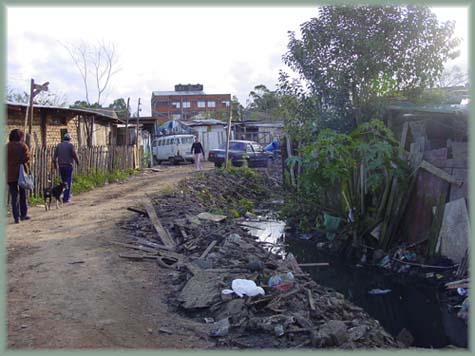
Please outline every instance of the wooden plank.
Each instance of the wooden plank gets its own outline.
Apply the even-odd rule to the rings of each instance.
[[[133,207],[127,207],[127,210],[137,213],[144,215],[147,215],[147,212]]]
[[[445,287],[450,287],[458,284],[465,283],[469,283],[469,279],[468,278],[464,278],[466,279],[463,279],[455,281],[449,282],[445,284]]]
[[[307,267],[324,266],[329,266],[329,263],[327,262],[323,262],[321,263],[299,263],[298,266],[303,267]]]
[[[430,228],[429,235],[429,242],[427,248],[427,255],[431,257],[434,256],[437,251],[439,236],[439,232],[442,224],[442,220],[444,215],[444,208],[445,208],[447,192],[443,191],[437,203],[435,215]]]
[[[316,309],[314,300],[312,295],[312,291],[310,289],[306,288],[307,293],[309,301],[309,306],[312,311],[315,311]]]
[[[122,258],[130,259],[135,260],[151,260],[153,261],[157,259],[157,258],[158,257],[154,256],[139,254],[119,254],[119,257]]]
[[[167,246],[175,248],[176,246],[175,242],[166,230],[162,225],[157,215],[154,207],[152,203],[149,199],[147,199],[143,201],[143,205],[146,210],[148,215],[158,234],[163,243]]]
[[[462,168],[467,169],[468,165],[468,163],[466,159],[462,159],[451,158],[447,159],[435,159],[430,162],[431,163],[435,166],[439,168]]]
[[[170,247],[155,243],[142,238],[136,237],[135,238],[136,240],[139,244],[147,246],[152,248],[164,250],[169,251],[173,251],[174,249]]]
[[[158,254],[158,252],[156,249],[152,248],[134,245],[120,242],[116,241],[110,241],[112,244],[128,248],[142,251],[152,253]]]
[[[404,154],[407,136],[408,130],[409,125],[407,121],[403,124],[403,126],[401,136],[399,151],[399,157],[402,158]]]
[[[452,175],[454,178],[463,182],[460,186],[452,184],[450,188],[450,194],[449,201],[453,201],[463,197],[468,198],[468,169],[462,169],[454,168],[452,171]]]
[[[218,240],[213,240],[202,254],[200,257],[201,259],[205,258],[214,246],[216,245],[217,241]]]
[[[447,173],[441,169],[428,162],[424,160],[420,163],[420,168],[422,168],[426,170],[436,176],[450,183],[456,184],[460,186],[464,182],[460,180]]]

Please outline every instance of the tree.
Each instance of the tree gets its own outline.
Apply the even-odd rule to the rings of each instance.
[[[364,117],[370,117],[373,110],[371,104],[375,98],[390,94],[402,89],[433,86],[443,71],[444,62],[450,58],[455,58],[458,54],[455,49],[460,40],[453,37],[454,29],[454,22],[439,23],[435,15],[426,6],[324,6],[319,8],[319,16],[301,24],[301,39],[297,38],[294,32],[289,32],[288,52],[283,56],[284,62],[297,72],[305,83],[309,93],[318,99],[319,112],[330,113],[345,126],[354,118],[357,124]]]
[[[462,71],[460,67],[456,65],[451,67],[444,70],[438,82],[438,86],[442,88],[446,87],[459,86],[465,86],[468,82],[469,77],[467,72]]]
[[[38,105],[63,107],[67,105],[67,97],[63,94],[57,94],[43,91],[34,98],[34,104]],[[25,91],[17,91],[11,88],[7,88],[6,93],[6,100],[13,102],[27,104],[29,103],[29,94]]]
[[[280,104],[278,93],[277,91],[270,91],[265,85],[261,84],[254,87],[254,89],[249,94],[248,104],[247,105],[246,110],[251,113],[251,116],[258,116],[258,113],[263,113],[265,118],[274,118],[278,116],[278,111]]]
[[[72,59],[81,76],[85,92],[85,100],[89,105],[91,102],[90,98],[95,92],[95,103],[102,104],[103,95],[108,88],[110,84],[111,77],[118,72],[117,63],[117,57],[115,45],[112,43],[100,42],[92,44],[82,41],[75,44],[65,44],[61,43],[68,52]]]
[[[244,107],[241,105],[237,96],[233,95],[232,97],[231,104],[231,110],[232,120],[235,121],[242,121],[243,119],[243,113]]]
[[[127,117],[127,105],[124,99],[120,98],[115,100],[107,107],[110,109],[114,110],[119,118],[125,120]],[[129,109],[128,113],[129,117],[131,116],[130,109]]]

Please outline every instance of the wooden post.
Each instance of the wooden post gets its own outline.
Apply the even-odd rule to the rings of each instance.
[[[139,118],[140,108],[141,102],[140,104],[141,99],[139,97],[138,102],[137,110],[136,127],[136,147],[138,151],[139,143],[138,145],[139,128]]]
[[[231,115],[229,115],[228,118],[228,122],[227,133],[226,142],[225,161],[225,168],[228,168],[229,147],[230,136],[231,132]]]
[[[26,110],[24,129],[24,131],[26,136],[25,138],[25,142],[28,147],[31,148],[31,139],[32,123],[31,125],[32,120],[33,104],[33,93],[34,79],[31,79],[30,86],[29,104]],[[28,134],[26,131],[29,118],[30,120]]]
[[[125,145],[127,146],[129,143],[128,127],[129,119],[129,110],[130,96],[127,100],[126,117],[125,137]]]

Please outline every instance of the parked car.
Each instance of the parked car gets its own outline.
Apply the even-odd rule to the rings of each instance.
[[[172,135],[155,138],[152,142],[153,159],[155,164],[159,164],[164,161],[169,161],[174,164],[188,161],[193,163],[194,161],[193,155],[191,152],[191,147],[194,141],[194,135],[188,134],[179,134],[177,135]]]
[[[233,166],[242,166],[245,160],[246,160],[249,167],[267,167],[269,160],[273,159],[273,154],[270,152],[265,152],[261,145],[254,141],[236,140],[231,140],[229,143],[228,159],[231,161]],[[226,144],[223,144],[220,149],[209,150],[208,161],[214,162],[216,167],[221,167],[225,161]]]

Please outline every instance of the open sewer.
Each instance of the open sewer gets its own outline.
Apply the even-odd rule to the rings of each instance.
[[[284,251],[293,253],[299,263],[330,262],[330,266],[320,267],[303,267],[304,271],[308,273],[316,282],[323,286],[332,288],[341,293],[350,301],[363,309],[380,323],[389,333],[395,337],[404,329],[408,330],[414,339],[412,347],[433,348],[441,348],[451,345],[459,347],[467,347],[468,332],[466,323],[455,315],[458,310],[450,311],[443,292],[433,285],[423,283],[424,281],[410,279],[406,276],[385,273],[381,269],[351,266],[342,258],[317,249],[314,241],[294,238],[283,239],[285,223],[273,220],[267,221],[250,221],[245,223],[249,228],[249,232],[268,244],[272,251],[283,255]]]

